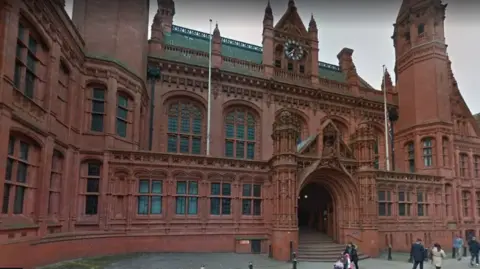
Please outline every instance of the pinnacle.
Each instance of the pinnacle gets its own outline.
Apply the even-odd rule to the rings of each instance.
[[[288,7],[290,8],[295,7],[295,4],[294,0],[289,0],[288,3]]]
[[[313,14],[312,12],[311,17],[309,24],[309,31],[316,31],[317,29],[317,25],[313,15]]]

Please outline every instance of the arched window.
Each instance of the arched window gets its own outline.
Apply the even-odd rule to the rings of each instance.
[[[256,131],[256,120],[254,115],[246,109],[241,108],[237,108],[227,113],[225,120],[225,156],[239,158],[254,159],[255,155]]]
[[[179,153],[201,154],[202,128],[203,114],[198,105],[185,100],[181,100],[172,103],[169,105],[168,116],[168,142],[167,151],[173,153]]]
[[[433,164],[433,140],[430,138],[426,138],[422,140],[423,153],[423,157],[424,167],[431,167]]]
[[[418,32],[418,35],[420,35],[424,33],[424,31],[425,25],[423,24],[419,24],[417,28]]]
[[[27,212],[28,214],[33,211],[32,204],[26,204],[30,199],[25,198],[34,196],[34,188],[37,184],[36,180],[37,172],[37,167],[39,159],[39,148],[27,139],[17,136],[12,135],[9,140],[8,149],[8,154],[6,164],[5,178],[2,209],[2,214],[12,214],[19,215]]]
[[[406,144],[406,156],[407,156],[406,160],[407,164],[407,168],[410,173],[414,173],[415,171],[415,152],[414,143],[412,142],[410,142]]]

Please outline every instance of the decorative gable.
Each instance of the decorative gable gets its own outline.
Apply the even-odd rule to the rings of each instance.
[[[308,32],[299,15],[295,6],[290,6],[287,10],[286,12],[277,23],[274,28],[274,30],[279,31],[290,34],[293,34],[301,36],[307,36]]]

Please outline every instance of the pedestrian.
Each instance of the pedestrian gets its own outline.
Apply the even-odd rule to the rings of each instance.
[[[476,266],[479,266],[479,258],[480,244],[476,239],[476,237],[472,237],[468,244],[469,246],[469,250],[471,254],[471,262],[470,260],[471,265],[474,265],[474,260]]]
[[[425,257],[425,249],[423,245],[422,246],[422,241],[421,239],[417,239],[417,241],[413,244],[412,245],[410,254],[413,259],[413,262],[414,264],[412,269],[417,269],[418,265],[420,268],[421,269],[423,269],[423,264]]]
[[[353,244],[352,243],[351,252],[351,259],[353,263],[354,264],[356,269],[359,269],[358,261],[359,261],[358,253],[358,249],[357,245]]]
[[[435,269],[441,269],[441,268],[443,261],[443,260],[446,256],[446,255],[443,249],[442,250],[440,244],[436,243],[435,243],[432,249],[431,248],[432,263],[435,267]]]
[[[351,256],[351,252],[353,243],[351,242],[349,242],[346,246],[344,253],[344,254],[348,254],[347,253]]]
[[[453,244],[453,250],[458,261],[460,261],[462,256],[462,248],[464,244],[463,239],[458,235],[456,235]]]

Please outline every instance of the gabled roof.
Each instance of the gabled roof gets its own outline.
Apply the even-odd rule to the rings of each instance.
[[[175,25],[173,25],[171,33],[166,33],[164,41],[166,44],[209,53],[209,34]],[[262,64],[262,54],[263,48],[258,46],[226,38],[222,38],[222,56],[229,57],[258,64]],[[190,55],[186,55],[179,51],[165,51],[163,58],[169,60],[201,66],[208,66],[208,59],[204,57],[195,57]],[[346,77],[340,70],[339,66],[319,61],[318,65],[319,73],[319,77],[328,79],[339,82],[346,83]],[[230,72],[259,77],[263,77],[263,73],[253,71],[239,65],[235,65],[224,61],[221,69]],[[366,82],[360,77],[361,87],[373,88]]]

